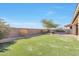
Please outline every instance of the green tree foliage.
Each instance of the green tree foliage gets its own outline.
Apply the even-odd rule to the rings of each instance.
[[[4,20],[0,18],[0,39],[1,39],[5,37],[9,34],[10,29],[9,25],[5,22],[4,21]]]
[[[44,19],[42,21],[44,27],[47,28],[56,28],[58,25],[53,22],[52,20]]]

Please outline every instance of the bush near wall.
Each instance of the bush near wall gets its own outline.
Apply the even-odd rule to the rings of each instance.
[[[50,31],[46,29],[45,29],[40,31],[43,33],[48,33]]]
[[[28,34],[28,30],[22,29],[20,30],[19,31],[19,35],[24,36],[26,36]]]
[[[0,39],[3,39],[5,37],[4,32],[0,31]]]

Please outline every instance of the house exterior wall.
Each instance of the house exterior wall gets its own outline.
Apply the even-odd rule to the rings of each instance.
[[[79,17],[78,16],[72,24],[72,31],[71,29],[72,34],[74,34],[78,35],[79,33],[79,26],[78,21]]]
[[[79,34],[79,23],[78,25],[78,36]]]
[[[72,32],[71,30],[72,34],[76,34],[76,25],[73,25],[72,28]]]
[[[78,36],[79,34],[79,14],[78,16]]]
[[[78,5],[74,15],[73,21],[71,25],[72,29],[71,28],[71,33],[74,34],[79,35],[79,3]]]

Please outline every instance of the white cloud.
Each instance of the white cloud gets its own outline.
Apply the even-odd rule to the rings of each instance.
[[[49,15],[53,14],[55,12],[49,11],[48,14]]]
[[[46,16],[50,16],[55,14],[57,12],[53,11],[48,11],[46,15]]]
[[[0,19],[4,20],[8,18],[5,17],[0,17]]]

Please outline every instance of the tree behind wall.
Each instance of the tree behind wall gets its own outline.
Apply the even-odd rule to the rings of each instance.
[[[53,22],[53,20],[45,19],[42,20],[43,25],[45,28],[50,29],[50,32],[53,32],[51,30],[52,28],[56,28],[58,25]]]
[[[53,22],[53,20],[45,19],[43,19],[42,22],[44,27],[49,28],[56,28],[58,25]]]
[[[0,39],[1,39],[5,37],[9,34],[10,29],[9,25],[5,22],[4,21],[4,20],[0,18]]]

